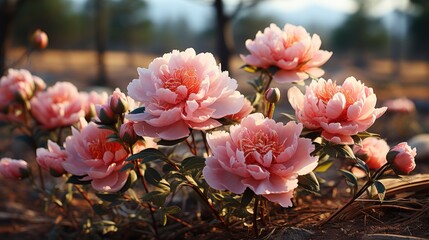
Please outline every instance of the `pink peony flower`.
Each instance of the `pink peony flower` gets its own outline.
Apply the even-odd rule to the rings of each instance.
[[[45,88],[45,84],[43,80],[38,77],[33,75],[28,71],[24,69],[17,70],[15,69],[9,69],[7,75],[1,77],[0,82],[0,121],[19,123],[24,121],[25,108],[24,101],[31,99],[36,92]]]
[[[20,180],[28,176],[29,172],[28,166],[27,162],[23,160],[19,160],[8,158],[2,158],[0,161],[0,174],[4,177],[10,179],[16,180]]]
[[[85,116],[85,111],[82,97],[75,86],[68,82],[58,82],[53,86],[48,88],[47,91],[39,92],[31,101],[31,112],[35,119],[46,129],[53,129],[55,128],[69,126],[79,121],[80,118]]]
[[[337,144],[353,144],[354,142],[351,136],[366,130],[386,111],[387,107],[375,108],[377,99],[372,88],[368,88],[362,83],[353,77],[349,77],[344,82],[342,86],[339,86],[330,80],[319,79],[317,82],[313,80],[309,86],[306,86],[306,92],[304,96],[297,87],[290,88],[288,92],[288,98],[290,103],[294,109],[297,118],[306,128],[314,130],[321,130],[323,138]]]
[[[279,83],[294,82],[305,80],[309,77],[320,77],[325,73],[320,67],[331,57],[332,52],[320,50],[321,42],[320,37],[314,33],[312,37],[303,27],[286,24],[283,30],[273,23],[262,32],[258,32],[254,40],[247,39],[246,46],[251,55],[241,55],[241,57],[246,64],[258,67],[264,69],[271,67],[276,67],[280,69],[272,78]]]
[[[185,137],[190,134],[189,128],[200,130],[208,130],[222,125],[217,119],[239,112],[244,103],[244,96],[237,91],[237,82],[229,77],[227,72],[221,72],[220,68],[216,63],[212,53],[201,53],[197,55],[192,48],[182,52],[175,50],[171,53],[166,54],[161,58],[157,58],[149,65],[148,69],[138,68],[139,79],[134,79],[128,86],[128,94],[134,99],[141,102],[146,108],[144,113],[126,115],[128,119],[135,122],[135,130],[137,134],[142,136],[157,137],[168,140],[173,140]]]
[[[249,187],[255,194],[263,196],[272,202],[276,202],[285,207],[292,206],[293,191],[298,185],[297,175],[304,175],[310,173],[317,165],[317,158],[309,155],[315,148],[310,139],[300,138],[302,125],[291,121],[285,125],[265,117],[260,113],[254,113],[243,119],[239,125],[231,126],[230,133],[223,131],[215,131],[207,135],[208,143],[213,154],[207,158],[203,173],[206,181],[213,188],[219,190],[228,190],[237,194],[243,193]]]
[[[361,145],[354,145],[353,150],[356,155],[363,155],[362,160],[364,160],[370,169],[378,169],[386,163],[387,163],[386,156],[390,149],[389,146],[385,140],[374,137],[370,137],[363,139]]]
[[[50,140],[48,140],[48,147],[47,149],[43,148],[40,148],[36,149],[36,160],[39,165],[44,169],[48,171],[54,170],[52,171],[54,171],[59,175],[66,173],[62,165],[62,163],[66,160],[67,156],[67,153],[63,150],[61,148],[57,143],[53,142]]]
[[[66,139],[66,148],[67,156],[66,160],[62,163],[65,170],[70,173],[77,176],[85,176],[82,180],[92,180],[91,184],[93,188],[99,191],[116,192],[120,190],[124,185],[128,176],[128,171],[120,171],[122,167],[126,164],[125,160],[129,154],[119,142],[109,142],[107,137],[113,133],[113,130],[99,128],[95,123],[91,122],[88,125],[83,127],[80,132],[74,128],[72,130],[72,135]]]
[[[83,108],[85,112],[85,116],[89,118],[96,115],[96,106],[106,104],[108,99],[108,94],[105,92],[100,92],[92,91],[88,93],[86,92],[80,92],[80,95],[82,99],[83,105],[82,109]]]
[[[398,98],[389,100],[384,103],[384,105],[389,109],[387,110],[393,112],[406,113],[410,113],[415,111],[416,109],[415,104],[410,99],[403,97],[405,98]]]
[[[244,104],[240,111],[236,113],[231,115],[225,116],[225,118],[235,121],[239,122],[242,119],[248,116],[254,109],[251,102],[246,98],[244,98]]]
[[[393,159],[391,162],[392,166],[392,167],[396,173],[401,174],[407,174],[411,172],[416,167],[415,160],[416,152],[416,148],[412,148],[405,142],[401,142],[391,149],[391,151],[394,151],[399,152]]]

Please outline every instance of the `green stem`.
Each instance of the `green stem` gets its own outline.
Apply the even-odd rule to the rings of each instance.
[[[258,229],[257,220],[257,215],[259,202],[259,198],[257,197],[255,197],[255,200],[253,210],[253,229],[255,237],[258,238],[259,233]]]
[[[336,216],[343,211],[350,205],[366,191],[369,187],[373,185],[376,180],[391,166],[389,165],[391,164],[387,163],[384,165],[375,172],[374,177],[368,180],[354,196],[353,198],[349,200],[346,204],[335,212],[321,224],[322,226],[327,223],[333,220]]]

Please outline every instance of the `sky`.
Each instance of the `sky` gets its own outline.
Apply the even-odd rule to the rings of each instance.
[[[332,27],[340,24],[347,14],[353,13],[357,8],[356,0],[266,0],[258,6],[258,11],[264,14],[276,15],[280,20],[289,21],[293,21],[297,24],[301,24],[305,25],[313,23],[321,23]],[[152,19],[159,22],[166,21],[174,21],[184,17],[193,29],[199,29],[203,27],[209,19],[208,16],[212,16],[213,10],[210,4],[211,1],[203,0],[147,0],[149,7],[149,13]],[[370,13],[374,16],[381,16],[392,11],[394,8],[401,9],[406,9],[408,5],[409,0],[379,0],[380,2]],[[236,5],[239,0],[224,0],[226,4],[230,9]]]
[[[328,27],[334,27],[340,24],[345,18],[349,14],[353,13],[357,8],[356,0],[266,0],[257,6],[258,13],[277,16],[281,21],[304,25],[319,24],[325,25]],[[148,4],[148,14],[155,22],[160,23],[185,19],[191,27],[196,30],[202,29],[210,20],[213,15],[213,10],[211,4],[212,0],[145,0]],[[409,6],[409,0],[378,0],[379,4],[372,8],[371,15],[376,16],[382,16],[390,12],[395,8],[403,10]],[[224,0],[227,8],[232,9],[240,0]],[[79,4],[87,0],[72,0]]]

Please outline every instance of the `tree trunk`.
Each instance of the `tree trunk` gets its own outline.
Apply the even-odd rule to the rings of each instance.
[[[108,80],[106,66],[105,55],[107,47],[107,15],[106,0],[95,0],[95,36],[97,56],[97,60],[98,72],[97,79],[94,85],[101,86],[108,86]]]
[[[217,32],[216,51],[220,61],[222,70],[225,71],[229,71],[230,67],[230,61],[232,53],[233,45],[232,36],[232,32],[230,28],[230,17],[227,16],[224,10],[223,0],[214,0],[214,6],[216,10],[216,30]]]
[[[12,28],[14,19],[17,11],[24,1],[25,0],[12,1],[14,0],[4,0],[0,2],[0,76],[3,76],[6,70],[7,46],[11,33]]]

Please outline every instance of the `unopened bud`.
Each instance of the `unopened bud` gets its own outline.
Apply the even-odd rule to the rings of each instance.
[[[48,43],[48,38],[47,34],[43,31],[39,29],[37,29],[33,34],[31,38],[32,44],[34,48],[39,49],[43,49],[47,47]]]
[[[266,91],[265,95],[265,99],[270,103],[277,103],[280,99],[280,90],[277,88],[270,88]]]
[[[121,125],[119,131],[119,135],[122,140],[130,145],[133,145],[139,138],[135,132],[134,129],[134,122],[128,122]]]
[[[19,160],[7,158],[2,158],[0,161],[0,175],[1,175],[6,178],[16,180],[20,180],[25,178],[29,176],[30,172],[29,173],[28,163],[23,160]]]
[[[127,112],[128,110],[128,104],[127,99],[125,94],[123,93],[118,89],[117,88],[109,98],[110,102],[109,100],[110,107],[113,112],[117,114],[121,114]]]

